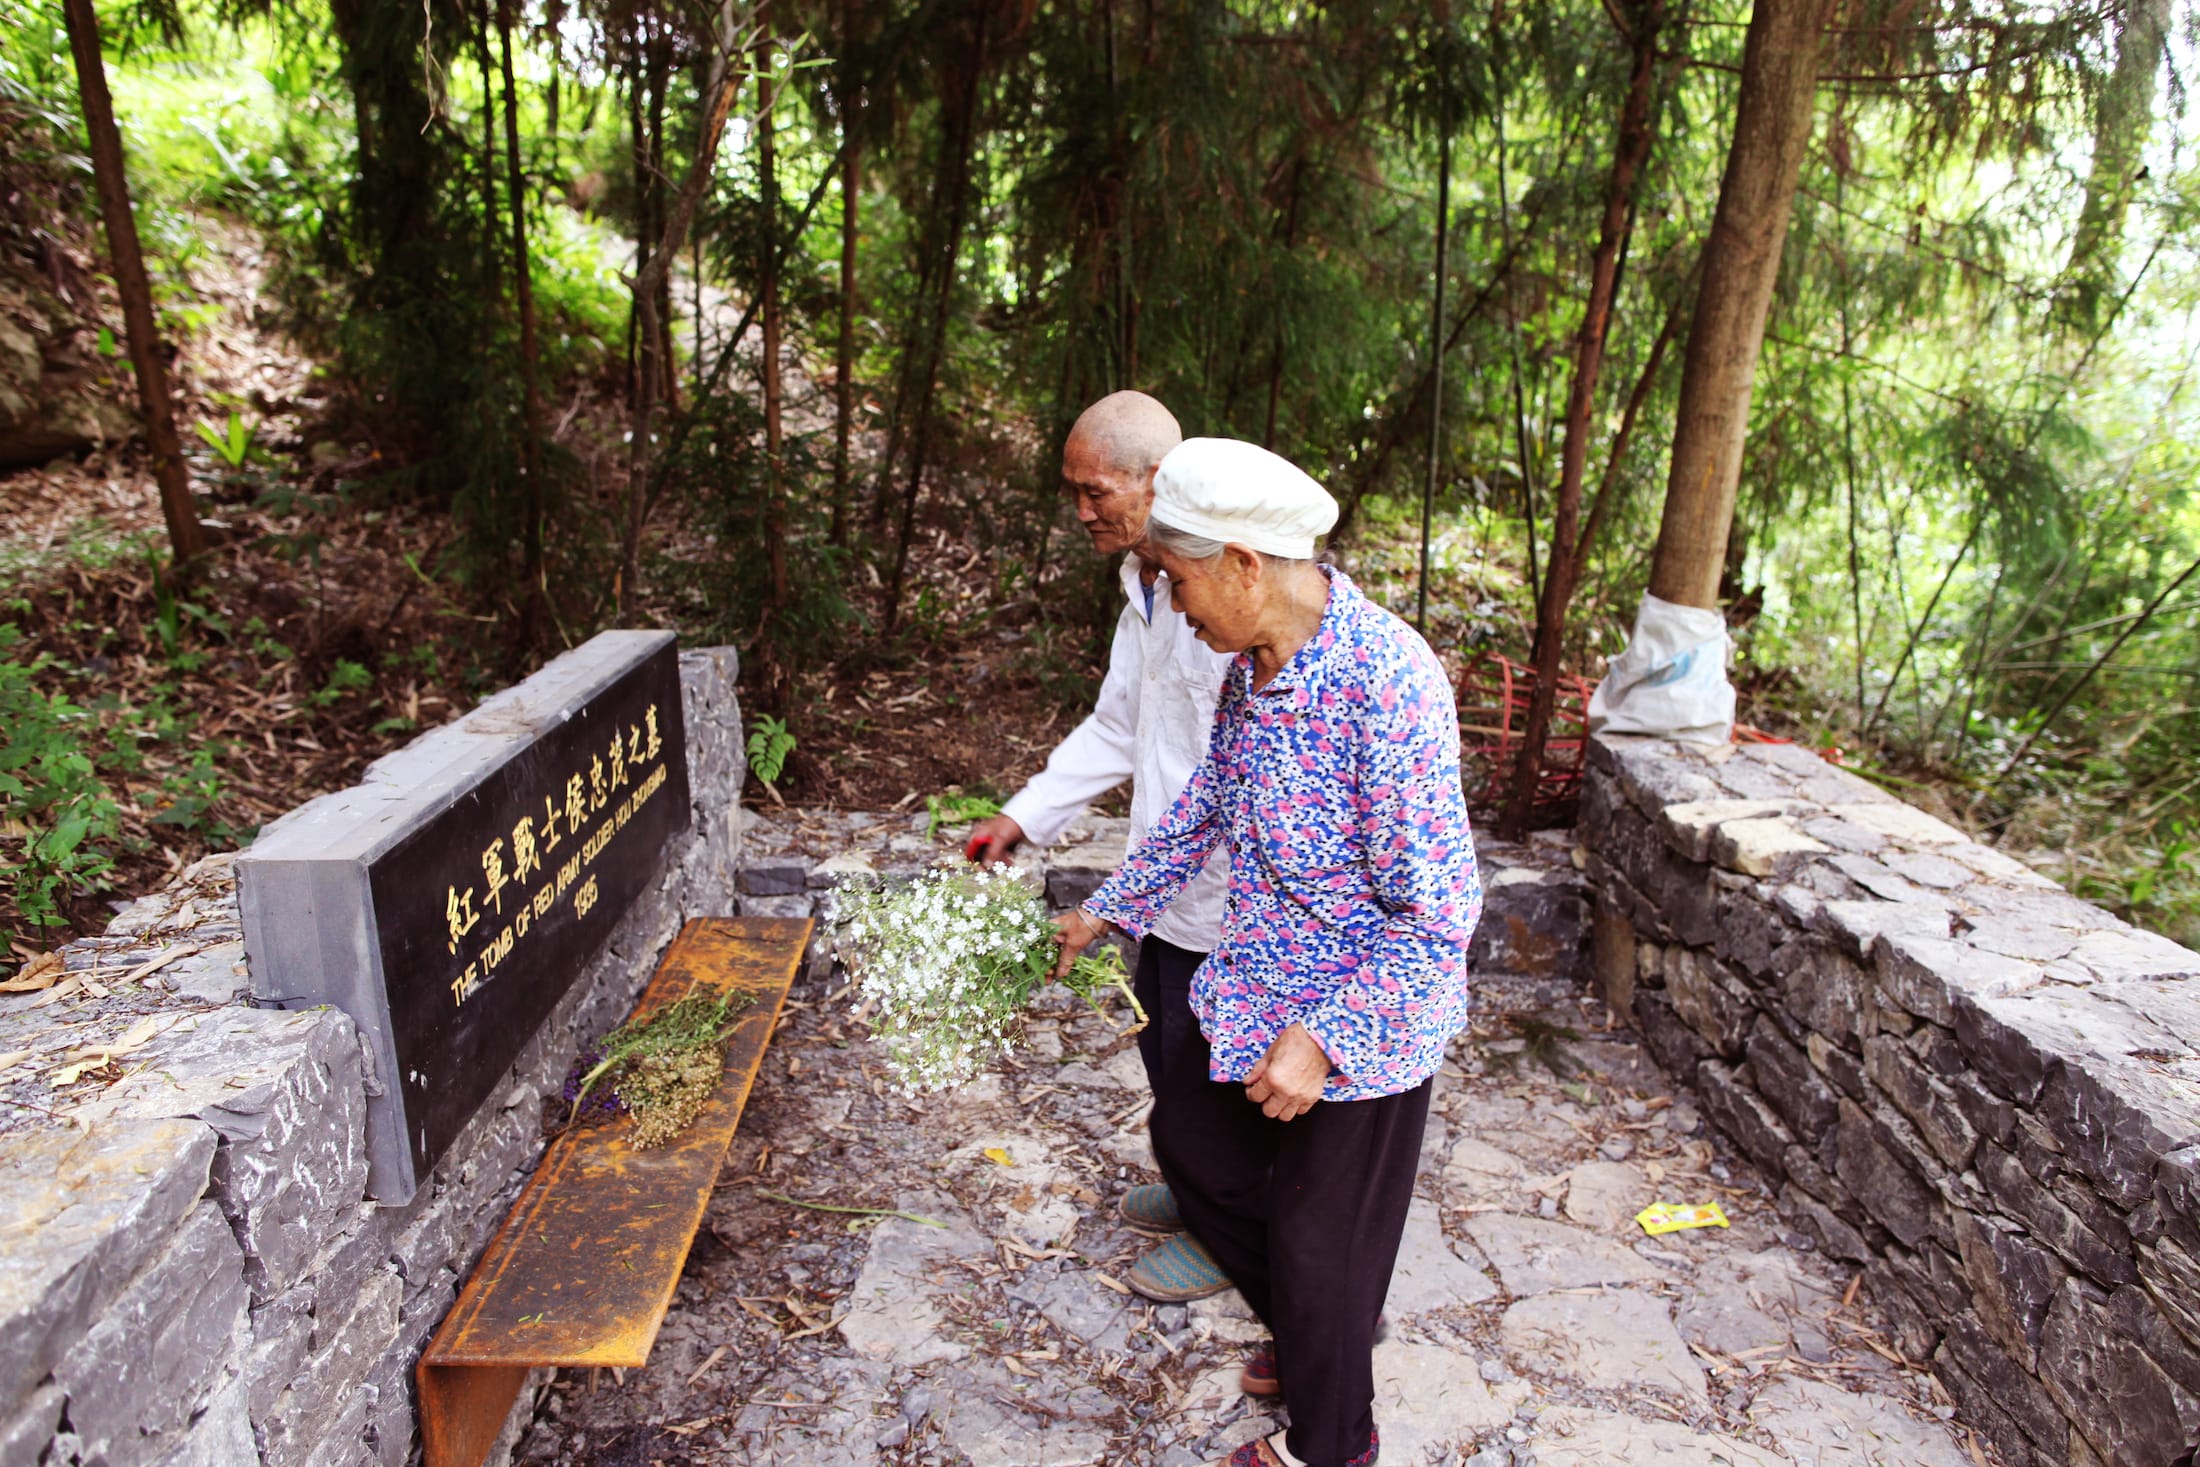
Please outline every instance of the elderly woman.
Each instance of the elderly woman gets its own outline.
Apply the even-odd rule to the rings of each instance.
[[[1455,708],[1443,667],[1422,637],[1311,555],[1338,512],[1329,494],[1285,460],[1247,443],[1191,438],[1158,468],[1146,544],[1167,571],[1174,601],[1207,645],[1238,654],[1227,673],[1206,756],[1181,796],[1112,879],[1060,923],[1064,967],[1112,926],[1142,937],[1218,846],[1227,843],[1231,875],[1219,945],[1188,981],[1200,1032],[1167,1038],[1197,1051],[1167,1073],[1204,1075],[1157,1092],[1151,1127],[1156,1157],[1186,1219],[1275,1338],[1246,1368],[1245,1389],[1288,1399],[1290,1430],[1240,1447],[1226,1467],[1362,1467],[1377,1460],[1371,1350],[1407,1215],[1434,1075],[1467,1010],[1466,949],[1482,903],[1462,789]]]

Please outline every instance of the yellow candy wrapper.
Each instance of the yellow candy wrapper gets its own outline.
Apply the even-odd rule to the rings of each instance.
[[[1657,1236],[1681,1230],[1714,1226],[1722,1228],[1730,1227],[1729,1221],[1718,1204],[1710,1203],[1693,1206],[1683,1206],[1667,1203],[1654,1203],[1635,1216],[1648,1235]]]

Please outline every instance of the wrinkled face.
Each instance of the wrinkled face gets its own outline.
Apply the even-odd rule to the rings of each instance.
[[[1153,499],[1152,473],[1127,472],[1107,459],[1089,439],[1074,433],[1064,447],[1062,471],[1063,492],[1072,500],[1078,517],[1100,555],[1108,555],[1136,548],[1143,536]]]
[[[1156,559],[1169,578],[1172,605],[1187,618],[1198,639],[1219,652],[1237,652],[1251,646],[1259,627],[1264,580],[1259,558],[1233,544],[1217,559],[1196,562],[1150,546],[1143,552]]]

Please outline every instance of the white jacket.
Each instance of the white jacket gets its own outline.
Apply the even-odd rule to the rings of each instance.
[[[1129,602],[1119,620],[1096,709],[1053,751],[1045,767],[1003,808],[1035,845],[1048,846],[1093,801],[1129,777],[1132,781],[1128,854],[1180,794],[1206,752],[1223,676],[1235,657],[1200,643],[1185,618],[1172,607],[1166,574],[1155,581],[1152,617],[1147,618],[1139,557],[1126,555],[1120,576]],[[1227,849],[1219,847],[1204,869],[1153,927],[1155,937],[1191,951],[1210,952],[1216,945],[1224,911],[1228,866]]]

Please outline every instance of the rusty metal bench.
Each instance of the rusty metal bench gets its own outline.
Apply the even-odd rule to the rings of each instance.
[[[712,918],[690,921],[670,947],[635,1009],[638,1016],[691,995],[745,991],[754,996],[731,1037],[722,1082],[706,1110],[672,1143],[650,1151],[631,1147],[624,1123],[574,1128],[555,1139],[423,1355],[417,1369],[426,1467],[477,1467],[491,1450],[531,1369],[548,1366],[635,1367],[644,1365],[671,1300],[763,1056],[815,924],[808,919]]]

